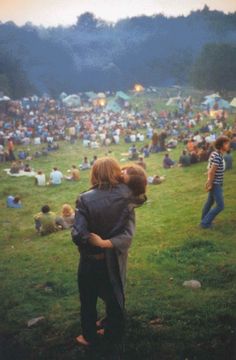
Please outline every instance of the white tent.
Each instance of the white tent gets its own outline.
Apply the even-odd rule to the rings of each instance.
[[[220,99],[220,95],[217,93],[216,93],[209,95],[205,96],[206,99]]]
[[[167,106],[172,105],[176,105],[181,101],[181,97],[179,96],[177,97],[173,97],[169,99],[166,103]]]
[[[60,101],[61,100],[65,99],[68,95],[64,92],[62,92],[59,97]]]
[[[11,99],[7,96],[2,96],[4,97],[0,97],[0,101],[10,101]]]
[[[103,98],[107,98],[106,97],[105,93],[101,92],[97,94],[97,98],[101,98],[99,99]]]
[[[230,105],[233,107],[236,107],[236,97],[234,98],[233,98],[231,102],[230,101]]]
[[[81,105],[81,101],[79,96],[75,94],[73,94],[68,96],[62,100],[64,104],[68,106],[69,107],[77,107]]]

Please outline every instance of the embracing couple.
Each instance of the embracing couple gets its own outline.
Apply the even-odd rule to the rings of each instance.
[[[143,204],[147,200],[145,195],[147,182],[145,171],[137,165],[126,166],[122,170],[116,160],[112,158],[107,157],[96,160],[91,171],[91,189],[81,194],[76,202],[75,222],[72,231],[72,239],[78,247],[80,254],[78,273],[78,280],[81,308],[81,320],[82,334],[75,338],[80,345],[89,346],[96,344],[98,333],[103,334],[105,339],[114,344],[122,344],[122,339],[124,332],[124,310],[125,298],[124,293],[126,269],[128,252],[135,229],[135,217],[134,208]],[[106,318],[102,321],[98,322],[96,306],[98,297],[104,301],[106,310]]]

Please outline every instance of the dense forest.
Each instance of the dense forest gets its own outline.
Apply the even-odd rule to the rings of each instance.
[[[141,83],[146,87],[151,86],[192,85],[199,88],[222,91],[227,90],[236,90],[236,12],[228,15],[218,11],[210,11],[206,5],[204,9],[192,12],[188,16],[166,17],[162,15],[148,16],[142,16],[121,20],[114,24],[108,23],[90,13],[86,13],[78,17],[75,25],[68,27],[61,26],[48,28],[35,26],[29,22],[20,28],[12,22],[0,23],[0,91],[15,98],[35,93],[39,95],[46,93],[56,96],[63,91],[69,93],[92,90],[98,91],[131,89],[136,82]]]

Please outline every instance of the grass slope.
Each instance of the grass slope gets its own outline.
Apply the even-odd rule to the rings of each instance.
[[[149,176],[158,173],[166,176],[166,182],[160,185],[148,187],[148,203],[136,210],[137,228],[130,251],[126,293],[127,322],[126,343],[124,359],[142,359],[201,360],[234,359],[235,353],[234,343],[235,337],[236,301],[236,224],[235,220],[236,210],[236,169],[226,173],[224,187],[226,208],[217,218],[214,230],[202,230],[198,226],[202,206],[206,196],[204,190],[206,163],[201,163],[188,168],[161,169],[163,154],[152,154],[147,163]],[[84,359],[91,355],[95,358],[107,358],[102,345],[96,354],[87,354],[76,345],[74,339],[80,332],[78,295],[76,280],[78,253],[71,241],[69,231],[64,231],[45,237],[40,237],[35,233],[32,216],[46,203],[50,205],[53,211],[59,211],[63,203],[73,204],[78,194],[89,187],[88,172],[81,172],[81,181],[77,183],[65,182],[59,187],[40,188],[33,185],[33,179],[8,177],[2,170],[5,166],[1,165],[0,180],[0,190],[1,232],[0,247],[1,321],[0,325],[1,341],[1,359]],[[92,149],[84,149],[80,143],[73,145],[62,143],[60,150],[45,158],[31,161],[31,166],[36,169],[42,168],[48,175],[53,166],[57,165],[64,173],[72,165],[81,163],[83,156],[87,154],[90,160],[95,153]],[[18,194],[22,197],[23,209],[6,209],[5,200],[8,194]],[[129,146],[123,142],[119,145],[111,147],[113,156],[121,161],[123,152],[127,152]],[[202,284],[202,288],[195,291],[182,286],[183,281],[197,278]],[[27,327],[27,320],[44,315],[45,320],[30,328]],[[177,160],[182,149],[182,145],[171,153],[171,157]],[[104,155],[106,150],[102,148],[96,151],[99,156]],[[99,307],[101,315],[105,310],[100,302]],[[45,284],[53,289],[45,292]]]

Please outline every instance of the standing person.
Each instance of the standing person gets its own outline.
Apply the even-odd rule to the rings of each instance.
[[[230,145],[230,141],[228,137],[224,136],[221,136],[216,139],[215,146],[216,150],[212,152],[209,159],[208,170],[208,178],[206,184],[206,189],[208,192],[208,197],[206,202],[202,210],[201,227],[206,229],[212,227],[212,222],[219,212],[220,213],[224,209],[223,186],[224,165],[223,154],[229,150]],[[215,202],[216,205],[213,209],[212,207]]]
[[[0,163],[6,162],[5,161],[5,154],[4,147],[1,143],[0,146]]]
[[[7,146],[9,157],[9,161],[15,161],[16,159],[14,153],[14,145],[13,140],[14,139],[10,138],[8,140]]]
[[[75,221],[72,232],[72,238],[74,242],[78,247],[80,252],[80,261],[78,273],[78,282],[80,295],[81,309],[81,317],[82,335],[77,337],[78,343],[86,346],[93,345],[96,341],[97,334],[96,329],[97,313],[96,308],[97,298],[100,297],[105,301],[107,317],[106,317],[105,338],[109,340],[114,346],[122,344],[122,339],[124,327],[124,281],[125,277],[128,252],[135,229],[135,217],[132,204],[140,204],[140,197],[136,198],[129,187],[122,182],[122,174],[118,163],[113,158],[101,158],[96,161],[93,166],[91,176],[91,181],[92,187],[89,191],[82,193],[76,205],[76,210]]]
[[[233,167],[233,158],[231,152],[231,150],[229,149],[224,156],[225,166],[225,170],[231,170]]]

